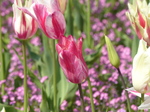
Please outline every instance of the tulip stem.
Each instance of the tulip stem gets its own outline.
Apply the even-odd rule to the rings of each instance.
[[[92,48],[93,43],[91,43],[92,41],[91,42],[92,37],[91,39],[91,33],[90,35],[91,31],[91,19],[90,21],[91,13],[91,5],[90,0],[88,0],[87,3],[87,36],[86,34],[87,38],[88,47],[91,48]]]
[[[84,103],[82,91],[81,84],[78,84],[79,91],[80,95],[81,107],[81,112],[84,112],[84,106],[85,108]]]
[[[56,55],[55,44],[55,40],[52,40],[52,46],[53,60],[53,79],[54,93],[54,108],[55,112],[57,112],[57,80],[56,82],[57,77],[56,74],[57,76],[56,71],[56,63],[57,59],[56,61]]]
[[[1,30],[0,31],[0,69],[1,73],[0,80],[4,80],[5,79],[4,68],[3,55],[2,43],[2,39]],[[1,87],[1,93],[3,97],[5,90],[4,92],[5,85],[3,83]],[[0,29],[2,25],[2,19],[0,15]]]
[[[145,102],[144,101],[144,95],[145,94],[141,93],[141,103]],[[144,112],[144,110],[141,110],[141,112]]]
[[[28,108],[27,110],[28,106],[28,99],[27,90],[28,92],[27,85],[27,68],[26,55],[26,41],[22,41],[22,47],[23,55],[23,59],[24,73],[24,112],[27,112]]]
[[[149,1],[149,0],[146,0],[148,5]]]
[[[87,80],[88,78],[88,85],[90,93],[90,98],[91,104],[92,112],[95,112],[94,104],[93,99],[93,95],[92,91],[91,82],[88,76]]]
[[[127,98],[127,102],[128,110],[130,112],[132,112],[131,107],[129,96],[128,92],[126,90],[125,93]],[[119,75],[121,78],[124,88],[127,88],[125,81],[121,72],[119,68],[117,68],[117,70],[119,74]]]

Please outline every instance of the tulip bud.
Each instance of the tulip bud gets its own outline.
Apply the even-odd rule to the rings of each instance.
[[[18,7],[22,7],[22,4],[20,0],[14,0],[13,9],[14,16],[13,17],[13,26],[16,34],[19,39],[25,40],[29,38],[34,35],[37,29],[37,24],[36,20],[31,17],[20,10],[19,11]],[[31,5],[32,3],[32,1],[30,0],[31,1],[26,1],[26,5],[25,6],[27,7]]]
[[[114,67],[118,68],[120,65],[120,60],[118,55],[112,44],[110,40],[107,36],[105,36],[105,40],[107,48],[108,54],[108,55],[110,62]]]
[[[67,2],[67,0],[58,0],[61,12],[64,13],[66,8]]]
[[[4,106],[0,112],[6,112]]]

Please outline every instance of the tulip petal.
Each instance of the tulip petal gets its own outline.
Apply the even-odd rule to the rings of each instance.
[[[139,97],[141,97],[141,93],[137,92],[134,88],[135,87],[131,87],[131,88],[126,89],[127,91]]]
[[[40,4],[35,4],[33,7],[33,9],[37,19],[37,23],[38,22],[40,27],[45,34],[48,35],[46,32],[45,25],[45,20],[48,15],[47,9],[44,5]]]
[[[35,4],[34,2],[30,7],[24,7],[26,8],[22,7],[18,7],[18,9],[22,10],[23,12],[29,15],[35,19],[36,20],[37,20],[36,16],[33,10],[33,8]]]
[[[46,31],[48,35],[48,37],[54,39],[59,39],[63,34],[64,36],[66,25],[64,17],[62,13],[58,11],[57,11],[55,12],[51,15],[47,16],[45,23]]]
[[[59,55],[60,58],[59,59],[60,64],[68,80],[73,83],[82,83],[82,81],[87,77],[86,73],[87,74],[86,70],[87,71],[85,67],[84,69],[84,66],[80,60],[73,54],[69,51],[64,51],[66,50],[62,51]]]
[[[140,109],[150,109],[150,97],[149,97],[137,108]]]
[[[135,90],[141,93],[145,93],[150,92],[150,88],[148,84],[150,81],[150,61],[149,63],[150,57],[150,48],[145,51],[146,47],[146,43],[142,40],[140,40],[140,42],[138,52],[134,58],[133,61],[132,79],[132,82]]]
[[[141,40],[139,42],[138,53],[136,54],[139,54],[145,52],[147,49],[147,43],[145,41]]]
[[[56,0],[36,0],[35,3],[40,4],[46,6],[46,8],[47,8],[49,13],[51,14],[55,11],[58,10],[56,11],[60,11],[58,1]]]
[[[144,94],[144,97],[145,101],[138,107],[139,111],[141,109],[150,109],[150,93],[146,94]],[[137,92],[134,88],[135,87],[133,87],[126,89],[126,90],[139,97],[141,97],[141,93]]]

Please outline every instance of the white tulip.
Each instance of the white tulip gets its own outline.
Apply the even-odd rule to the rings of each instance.
[[[132,78],[132,83],[135,90],[141,93],[146,93],[150,92],[150,84],[149,86],[150,82],[150,46],[148,49],[147,47],[147,43],[145,41],[141,40],[140,41],[138,51],[133,60]]]

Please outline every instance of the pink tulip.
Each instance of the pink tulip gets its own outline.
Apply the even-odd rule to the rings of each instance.
[[[14,0],[13,9],[14,16],[13,17],[13,26],[16,34],[19,39],[24,39],[24,40],[29,38],[34,35],[37,29],[37,24],[36,20],[31,17],[18,9],[18,7],[22,7],[22,4],[20,0]],[[31,6],[31,2],[29,1],[27,1],[25,5],[27,8],[30,4]]]
[[[39,26],[45,34],[47,36],[50,38],[54,39],[58,39],[63,35],[64,35],[66,27],[66,25],[64,17],[60,10],[59,4],[57,0],[35,0],[35,3],[32,4],[30,8],[20,8],[22,11],[28,14],[34,18],[35,18],[39,25]]]
[[[68,38],[63,36],[62,36],[60,40],[59,39],[59,43],[56,45],[56,49],[58,53],[60,66],[61,66],[63,71],[66,76],[66,77],[70,82],[80,84],[78,83],[82,83],[88,76],[88,69],[82,55],[82,38],[79,38],[78,41],[75,41],[75,40],[72,36],[68,36]]]

